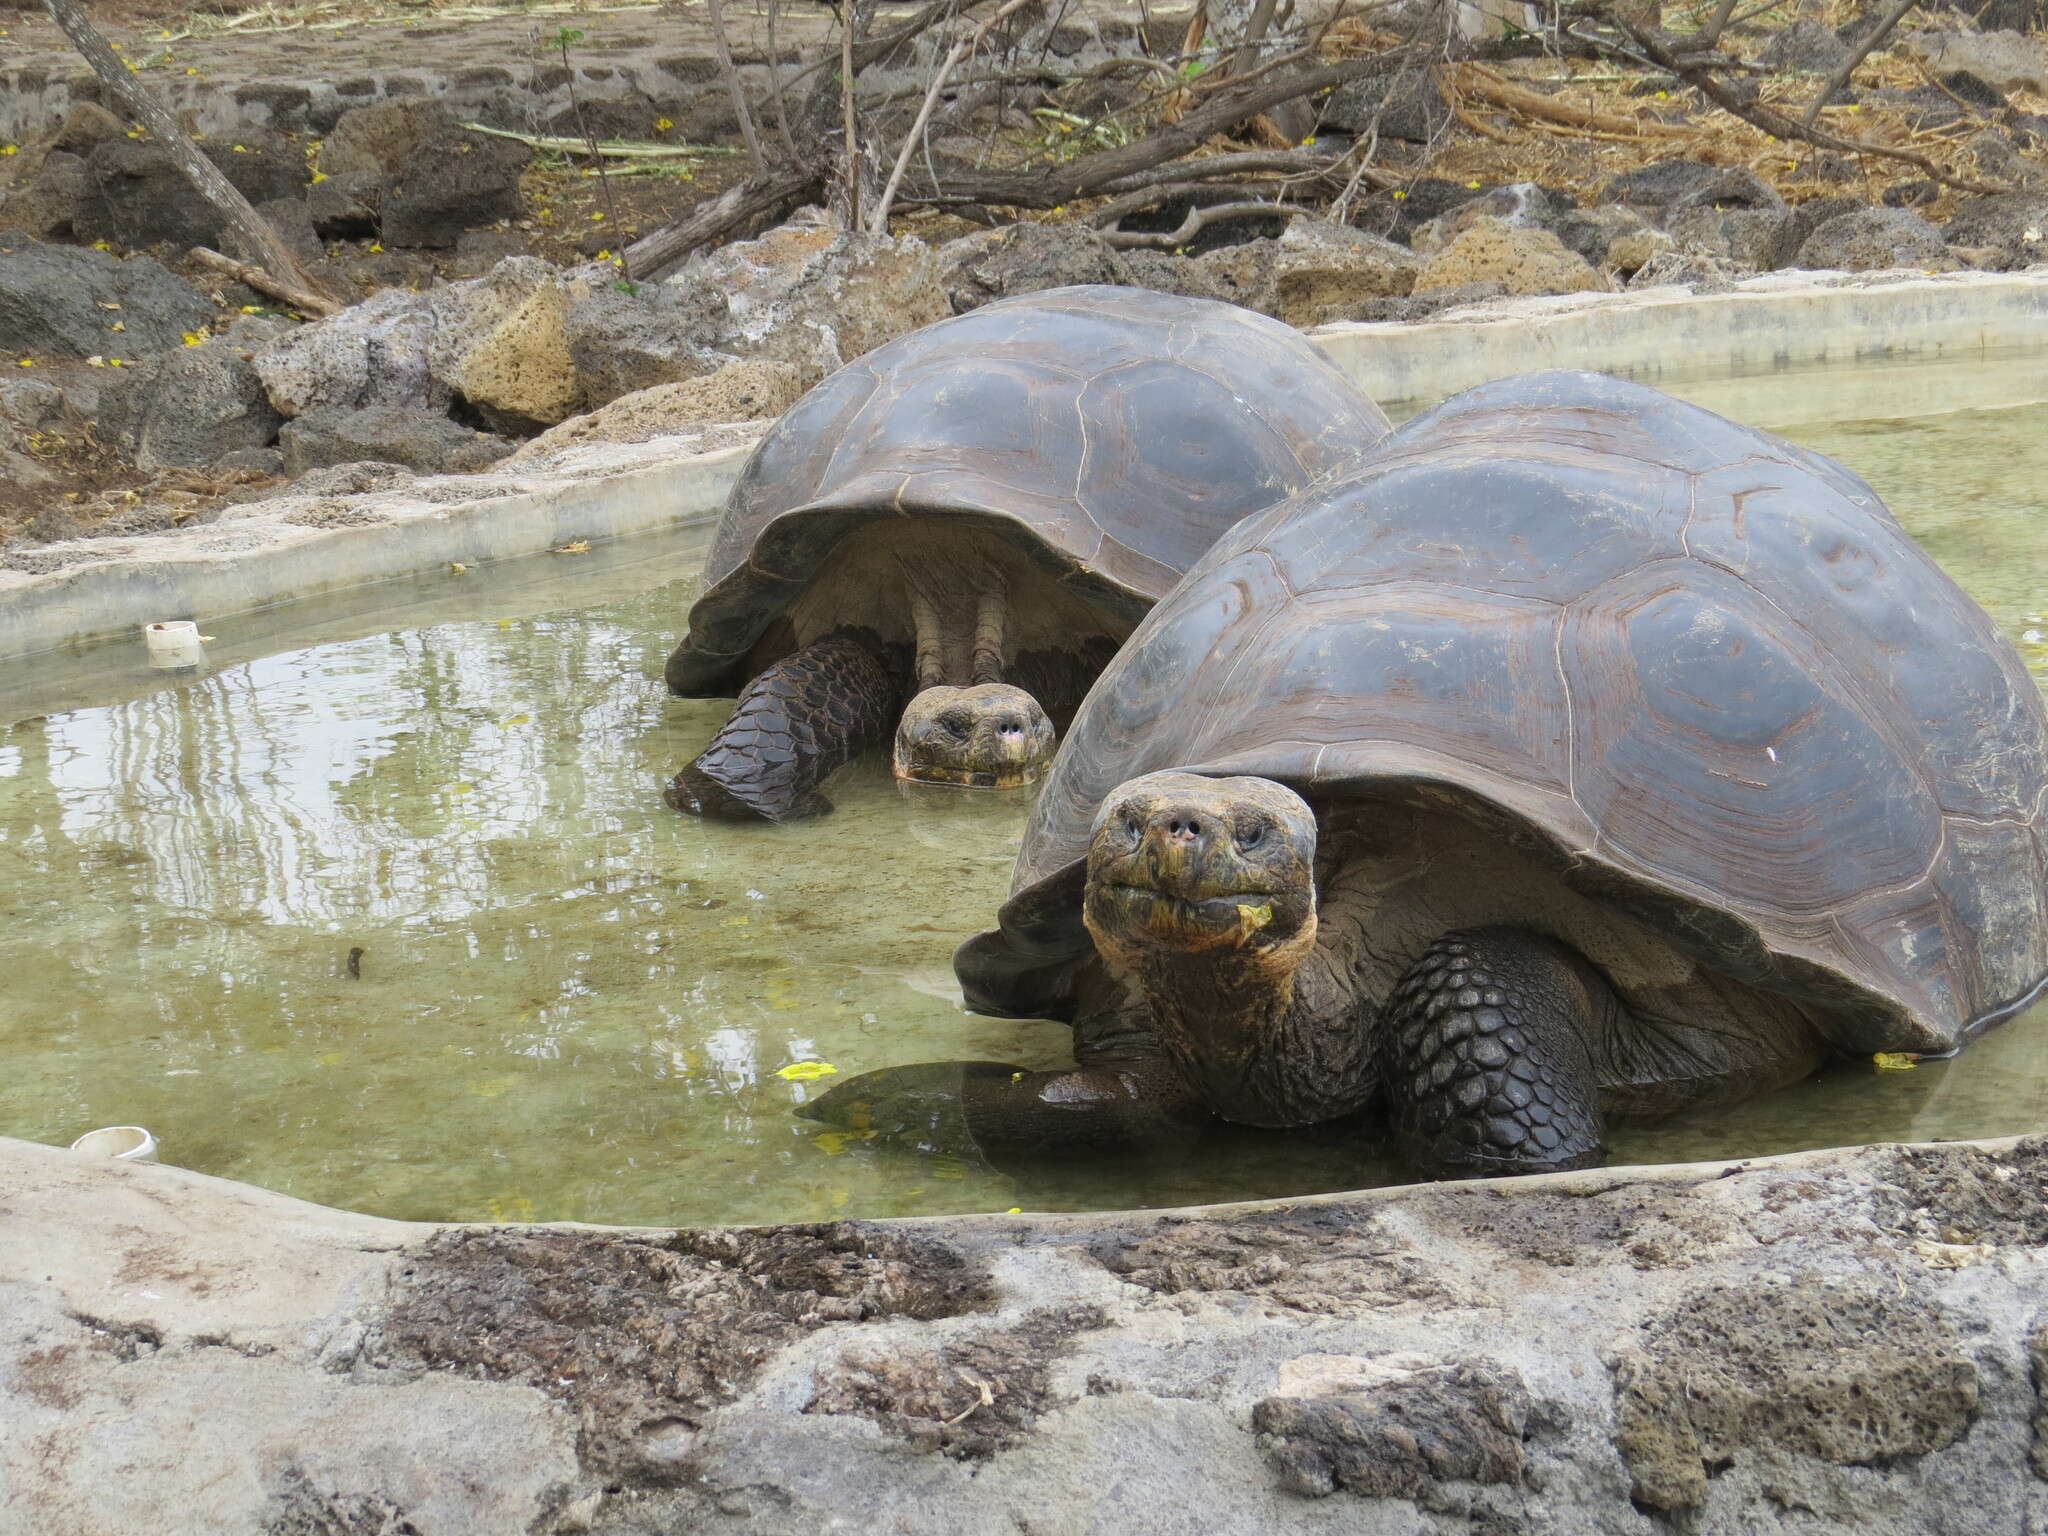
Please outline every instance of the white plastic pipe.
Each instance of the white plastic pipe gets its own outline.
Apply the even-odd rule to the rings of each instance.
[[[85,1155],[139,1163],[157,1162],[158,1144],[152,1133],[140,1126],[116,1126],[97,1129],[80,1136],[71,1145],[71,1150]]]
[[[161,669],[180,669],[196,667],[204,661],[203,642],[196,623],[189,621],[162,621],[143,626],[143,635],[152,665]]]

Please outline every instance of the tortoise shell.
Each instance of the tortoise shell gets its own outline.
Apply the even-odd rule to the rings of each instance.
[[[733,692],[767,659],[751,653],[848,533],[879,519],[922,516],[973,520],[1023,547],[1054,577],[1133,624],[1229,526],[1332,471],[1355,463],[1391,429],[1385,416],[1297,331],[1235,305],[1114,286],[1072,286],[1003,300],[903,336],[827,377],[777,423],[745,466],[715,535],[688,635],[668,662],[669,685],[685,696]]]
[[[968,941],[957,963],[972,1003],[988,1012],[1057,1013],[1067,971],[1089,946],[1078,917],[1082,861],[1098,806],[1125,779],[1168,768],[1279,779],[1319,806],[1367,793],[1448,805],[1497,825],[1578,891],[1618,905],[1712,970],[1809,1002],[1816,1026],[1841,1050],[1943,1052],[2042,995],[2048,960],[2048,711],[2011,643],[1896,523],[1867,483],[1831,460],[1644,387],[1595,374],[1550,371],[1469,389],[1394,434],[1363,470],[1278,505],[1227,534],[1135,632],[1078,713],[1029,824],[999,931]]]

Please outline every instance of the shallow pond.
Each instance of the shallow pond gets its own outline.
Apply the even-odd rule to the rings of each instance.
[[[1176,1204],[1347,1188],[1394,1177],[1351,1132],[1218,1134],[1173,1168],[1052,1169],[1021,1176],[846,1140],[789,1113],[819,1086],[782,1069],[826,1061],[843,1073],[939,1057],[1000,1058],[1035,1067],[1065,1061],[1065,1029],[961,1013],[948,956],[1002,900],[1027,800],[898,788],[878,760],[852,766],[829,787],[840,813],[790,829],[724,828],[667,812],[656,789],[713,731],[726,705],[668,699],[658,675],[693,590],[701,533],[385,589],[373,600],[414,627],[363,635],[378,620],[289,613],[290,641],[238,620],[206,674],[166,679],[139,670],[132,644],[20,668],[0,692],[1,894],[0,1134],[62,1142],[93,1126],[135,1121],[155,1130],[167,1160],[341,1206],[412,1218],[682,1223],[1002,1209]],[[1865,473],[1919,538],[2048,672],[2048,405],[1794,428],[1791,433]],[[1617,1135],[1618,1160],[1683,1160],[1874,1140],[1995,1135],[2039,1128],[2048,1084],[2048,1009],[2037,1009],[1950,1062],[1884,1072],[1853,1063],[1767,1099]]]

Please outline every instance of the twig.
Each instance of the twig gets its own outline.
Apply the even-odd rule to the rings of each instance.
[[[612,229],[617,232],[621,227],[603,159],[596,154],[597,138],[590,128],[575,86],[575,69],[570,65],[569,48],[571,41],[583,37],[580,29],[559,27],[556,35],[566,79],[566,88],[575,118],[589,152],[597,163],[601,192]]]
[[[259,265],[239,261],[206,247],[192,247],[188,253],[194,261],[228,275],[252,288],[284,300],[305,313],[323,317],[337,313],[345,306],[326,295],[274,274]]]
[[[1705,27],[1700,29],[1698,39],[1701,45],[1709,48],[1716,47],[1723,32],[1730,22],[1738,0],[1720,0],[1715,10]]]
[[[197,146],[171,113],[146,91],[87,16],[78,0],[44,0],[46,9],[96,75],[162,145],[183,175],[256,254],[269,275],[312,302],[292,299],[311,312],[331,314],[341,307],[304,269],[278,233]]]
[[[1241,201],[1191,209],[1178,228],[1168,233],[1151,233],[1131,231],[1110,231],[1103,237],[1109,245],[1121,249],[1176,249],[1189,243],[1203,229],[1214,223],[1257,217],[1274,217],[1289,218],[1305,214],[1307,209],[1264,201]]]
[[[715,58],[727,84],[729,96],[753,170],[757,174],[766,168],[751,110],[733,62],[723,17],[722,0],[707,0],[707,10],[712,32]]]
[[[1894,0],[1894,2],[1827,77],[1819,93],[1807,107],[1800,120],[1803,126],[1811,127],[1830,100],[1849,82],[1855,70],[1920,0]]]
[[[782,0],[767,0],[765,14],[766,42],[771,102],[775,113],[778,131],[787,152],[793,157],[798,153],[795,139],[790,125],[782,82],[780,78],[777,27]]]
[[[968,38],[955,42],[939,65],[902,144],[871,219],[870,228],[874,234],[887,235],[890,210],[916,147],[921,141],[936,105],[954,69],[980,46],[993,28],[1033,0],[1008,0],[988,16]]]

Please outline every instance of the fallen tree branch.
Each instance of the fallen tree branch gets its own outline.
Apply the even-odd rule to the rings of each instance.
[[[323,293],[282,278],[255,264],[239,261],[206,247],[192,247],[188,253],[193,260],[242,282],[249,287],[286,301],[303,312],[320,317],[336,314],[345,306]]]
[[[1629,117],[1559,101],[1515,84],[1482,65],[1469,63],[1460,66],[1459,91],[1529,117],[1574,127],[1580,127],[1628,137],[1694,138],[1698,131],[1692,128]]]
[[[780,215],[814,194],[821,184],[821,175],[810,168],[800,166],[753,177],[696,206],[685,218],[650,234],[628,246],[621,255],[628,278],[647,279],[658,277],[693,251],[739,232],[759,219]]]
[[[1103,236],[1108,244],[1118,249],[1177,249],[1193,240],[1204,228],[1216,223],[1258,217],[1290,218],[1308,213],[1303,208],[1264,201],[1242,201],[1191,209],[1178,228],[1170,232],[1154,233],[1131,231],[1110,231]]]
[[[200,149],[166,108],[146,91],[87,16],[79,0],[44,0],[45,8],[101,82],[136,117],[165,150],[182,174],[260,259],[261,269],[308,299],[292,301],[320,313],[331,313],[341,307],[304,269],[278,233]]]

